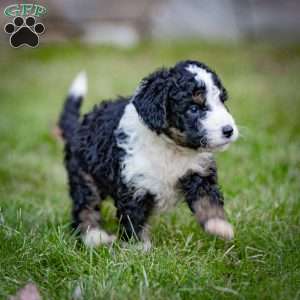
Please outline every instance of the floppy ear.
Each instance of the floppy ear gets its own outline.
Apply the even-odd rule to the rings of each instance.
[[[167,126],[166,104],[170,87],[171,81],[171,77],[169,71],[165,69],[160,69],[147,77],[143,80],[135,95],[133,99],[133,103],[139,115],[147,126],[151,129],[159,133]]]

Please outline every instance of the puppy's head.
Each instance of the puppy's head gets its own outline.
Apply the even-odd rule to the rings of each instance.
[[[238,130],[233,118],[225,105],[227,98],[227,93],[216,73],[202,63],[195,61],[185,61],[177,63],[173,68],[167,69],[161,69],[151,74],[142,81],[133,98],[133,102],[138,113],[148,128],[160,134],[166,135],[173,140],[176,144],[186,147],[208,151],[223,150],[232,142],[238,138]]]

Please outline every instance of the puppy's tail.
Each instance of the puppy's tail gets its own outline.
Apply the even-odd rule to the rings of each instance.
[[[83,71],[81,71],[74,80],[70,88],[69,92],[65,101],[62,113],[61,113],[58,125],[61,131],[62,136],[66,142],[70,142],[75,131],[79,125],[80,111],[81,104],[85,95],[87,91],[87,80],[86,73]]]

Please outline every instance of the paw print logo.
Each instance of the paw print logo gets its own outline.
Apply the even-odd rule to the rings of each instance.
[[[32,47],[37,47],[39,43],[39,35],[43,33],[45,29],[44,25],[41,23],[36,23],[35,18],[31,16],[27,17],[24,23],[24,19],[18,15],[13,21],[13,23],[9,23],[5,25],[4,29],[6,33],[11,34],[10,39],[10,43],[12,47],[17,48],[23,45],[26,45]]]

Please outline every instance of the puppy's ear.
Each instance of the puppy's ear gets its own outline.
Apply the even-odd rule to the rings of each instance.
[[[165,69],[160,69],[147,77],[143,80],[135,95],[133,99],[133,103],[138,113],[144,122],[150,129],[160,133],[163,129],[167,127],[167,121],[166,108],[168,95],[171,83],[171,76],[169,71]]]

